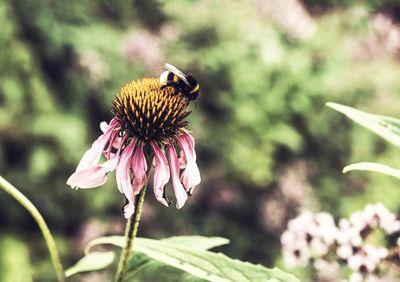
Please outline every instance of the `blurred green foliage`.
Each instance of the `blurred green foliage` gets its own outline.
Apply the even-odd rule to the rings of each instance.
[[[157,76],[162,70],[162,63],[167,62],[194,73],[202,88],[201,97],[193,106],[190,129],[196,138],[202,184],[182,210],[162,208],[148,192],[140,235],[155,238],[171,235],[197,234],[223,236],[231,239],[231,246],[222,249],[231,256],[271,266],[279,256],[279,236],[287,219],[294,216],[301,208],[321,209],[332,212],[336,217],[345,216],[369,202],[381,201],[392,210],[399,209],[400,199],[397,195],[398,181],[385,176],[353,173],[345,176],[341,174],[342,167],[351,162],[372,161],[399,167],[398,154],[393,147],[324,106],[327,101],[335,101],[375,113],[396,116],[398,112],[400,81],[399,49],[396,53],[382,51],[385,40],[374,41],[374,15],[382,10],[396,22],[400,6],[394,1],[306,1],[306,7],[312,16],[305,15],[316,27],[315,34],[305,39],[299,39],[269,18],[260,7],[266,1],[129,1],[81,1],[17,0],[0,2],[0,162],[1,174],[25,193],[40,209],[63,245],[62,256],[67,266],[80,256],[82,250],[77,248],[90,221],[96,219],[107,228],[99,233],[121,232],[123,197],[117,192],[113,174],[104,188],[74,192],[64,183],[85,151],[100,133],[99,122],[111,119],[111,100],[120,87],[131,80],[146,76]],[[47,256],[36,227],[25,211],[4,193],[0,191],[0,242],[5,251],[0,262],[0,277],[9,277],[14,274],[13,256],[23,254],[17,263],[30,275],[51,281],[42,270],[49,269]],[[306,163],[305,182],[312,192],[297,191],[301,176],[291,184],[294,190],[292,198],[279,190],[287,178],[285,173],[299,163]],[[277,209],[268,209],[268,218],[263,213],[266,203],[277,202]],[[272,229],[270,219],[277,219],[279,224]],[[22,245],[23,241],[29,245],[30,252]],[[19,238],[9,237],[14,233],[20,234]]]

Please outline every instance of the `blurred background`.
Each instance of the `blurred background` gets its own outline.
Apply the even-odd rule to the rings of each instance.
[[[341,174],[342,167],[352,162],[373,161],[400,168],[399,154],[394,147],[325,106],[326,101],[342,103],[370,112],[399,117],[400,87],[400,8],[398,1],[312,0],[191,1],[123,0],[102,1],[79,0],[4,0],[0,5],[0,173],[29,197],[42,213],[55,235],[65,267],[71,265],[82,255],[84,244],[97,236],[123,233],[124,219],[121,210],[124,198],[117,190],[113,173],[103,188],[73,191],[65,182],[74,171],[81,157],[100,133],[99,122],[111,120],[111,101],[121,86],[132,80],[147,76],[159,76],[165,61],[195,75],[201,86],[201,96],[193,106],[189,127],[195,137],[202,182],[183,209],[167,208],[157,202],[150,191],[147,195],[138,236],[160,238],[176,235],[222,236],[231,239],[231,245],[218,249],[232,257],[269,266],[286,268],[281,258],[279,238],[288,220],[304,209],[330,212],[337,218],[348,215],[368,203],[380,201],[395,213],[400,206],[398,181],[386,176],[370,173]],[[54,277],[47,250],[37,227],[27,212],[8,195],[0,190],[0,281],[28,281],[32,274],[36,281],[53,281]],[[104,281],[108,274],[102,273],[76,276],[73,281]],[[305,280],[309,279],[310,271],[294,270]]]

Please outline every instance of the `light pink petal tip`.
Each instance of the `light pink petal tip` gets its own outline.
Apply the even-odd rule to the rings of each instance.
[[[86,151],[79,163],[76,170],[77,171],[81,170],[90,166],[97,165],[99,161],[105,147],[110,140],[115,131],[113,130],[119,126],[119,122],[115,119],[112,119],[109,125],[104,124],[104,122],[100,123],[102,128],[107,130],[101,135],[98,138],[92,145],[90,149]]]
[[[125,205],[123,209],[124,211],[124,216],[127,220],[128,219],[134,214],[135,208],[135,199],[131,199],[131,201],[130,199],[126,205]]]
[[[165,186],[168,182],[170,177],[170,172],[167,159],[166,158],[163,151],[159,147],[157,143],[153,142],[151,143],[154,153],[154,177],[153,184],[154,194],[157,200],[165,206],[169,207],[169,204],[165,196]]]
[[[184,206],[185,203],[188,197],[186,192],[179,178],[179,166],[177,154],[174,146],[172,145],[168,145],[168,153],[170,166],[171,174],[176,200],[176,207],[179,209]]]
[[[71,175],[67,181],[67,184],[74,188],[92,188],[97,187],[102,185],[106,182],[107,178],[107,174],[112,171],[116,168],[118,162],[118,158],[114,158],[100,165],[91,166],[78,171]]]
[[[102,185],[106,182],[107,178],[107,174],[112,171],[116,168],[118,162],[118,158],[110,158],[104,163],[99,165],[98,163],[105,147],[110,140],[117,133],[113,130],[119,125],[118,120],[114,119],[110,122],[110,126],[105,123],[101,123],[101,127],[106,130],[92,145],[90,149],[86,151],[79,163],[75,172],[71,175],[67,181],[67,184],[74,188],[92,188],[97,187]]]
[[[103,150],[109,140],[111,134],[111,130],[101,135],[92,145],[90,149],[86,151],[79,163],[77,167],[76,171],[78,171],[82,170],[91,166],[97,165],[103,152]]]
[[[181,135],[176,138],[180,147],[181,147],[182,153],[181,160],[185,161],[186,164],[180,178],[186,190],[190,195],[193,191],[193,190],[201,181],[200,173],[196,161],[196,155],[194,147],[195,147],[194,139],[187,131],[183,131]]]
[[[103,133],[105,133],[109,128],[109,126],[107,122],[104,121],[100,123],[100,128]]]

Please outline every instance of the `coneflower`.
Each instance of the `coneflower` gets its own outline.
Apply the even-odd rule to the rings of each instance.
[[[158,79],[154,78],[146,78],[137,81],[133,81],[122,88],[113,101],[113,112],[115,116],[109,123],[103,122],[100,125],[103,134],[93,143],[91,148],[84,154],[75,171],[66,182],[73,188],[93,188],[103,185],[106,181],[109,172],[116,170],[116,178],[119,191],[125,195],[127,202],[124,208],[125,217],[130,218],[135,210],[135,198],[147,183],[150,166],[154,166],[154,193],[157,200],[166,206],[170,206],[170,201],[166,198],[165,187],[171,177],[176,199],[176,207],[181,208],[193,190],[200,182],[200,174],[196,162],[195,144],[194,139],[184,127],[189,123],[185,119],[190,113],[187,109],[189,102],[181,93],[176,94],[173,86],[162,89]],[[99,164],[102,154],[106,158],[105,162]]]

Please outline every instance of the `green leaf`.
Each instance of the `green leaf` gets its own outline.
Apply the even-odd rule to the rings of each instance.
[[[83,272],[87,272],[92,271],[104,269],[112,263],[113,263],[115,256],[114,252],[109,251],[111,252],[93,252],[88,254],[83,257],[75,264],[66,270],[65,273],[66,277],[69,277],[75,274]]]
[[[215,247],[228,244],[229,240],[225,238],[221,237],[215,237],[193,236],[175,236],[166,238],[160,240],[181,246],[195,249],[204,250],[210,249]],[[122,236],[110,236],[106,237],[101,237],[91,241],[87,245],[85,249],[85,254],[89,253],[91,247],[101,244],[111,244],[123,248],[125,244],[124,237]],[[149,240],[147,239],[139,237],[135,239],[135,246],[141,244],[142,240]]]
[[[182,246],[188,247],[193,249],[206,250],[223,245],[229,244],[229,240],[225,238],[219,237],[215,237],[193,236],[174,236],[167,238],[161,240],[163,241],[175,244]]]
[[[215,253],[169,242],[165,240],[158,240],[138,238],[134,247],[136,252],[140,252],[154,259],[163,263],[182,270],[194,276],[210,281],[236,281],[240,282],[253,281],[283,281],[287,282],[294,281],[300,281],[294,276],[284,272],[277,268],[269,269],[259,265],[255,265],[250,263],[232,259],[220,253]],[[113,236],[109,237],[101,237],[90,242],[87,249],[98,244],[110,244],[122,247],[124,243],[124,238],[120,236]]]
[[[150,281],[171,281],[194,282],[202,282],[205,280],[200,278],[193,276],[188,273],[153,259],[142,253],[135,252],[130,260],[128,264],[127,271],[125,278],[125,281],[139,281],[143,282]]]
[[[391,117],[371,114],[346,106],[339,104],[330,102],[326,104],[333,109],[344,114],[351,119],[357,123],[363,126],[376,134],[380,136],[389,142],[399,147],[400,147],[400,120]]]
[[[126,279],[128,282],[130,277],[136,277],[140,281],[144,280],[153,281],[156,279],[160,281],[164,281],[168,279],[172,281],[199,281],[199,280],[178,269],[168,266],[141,253],[136,252],[129,262]],[[205,250],[230,243],[228,239],[217,237],[189,236],[176,236],[163,239],[161,240],[163,241],[194,249]]]
[[[382,164],[367,162],[360,162],[362,163],[357,163],[346,166],[343,170],[343,174],[349,171],[359,170],[364,171],[369,171],[376,172],[388,175],[399,178],[400,180],[400,170],[398,169],[392,168],[388,166]]]

